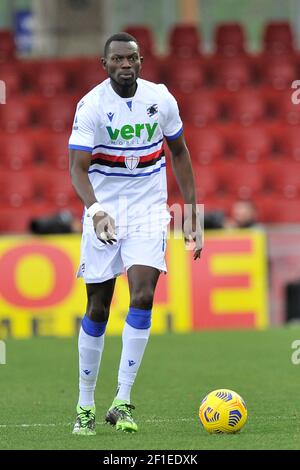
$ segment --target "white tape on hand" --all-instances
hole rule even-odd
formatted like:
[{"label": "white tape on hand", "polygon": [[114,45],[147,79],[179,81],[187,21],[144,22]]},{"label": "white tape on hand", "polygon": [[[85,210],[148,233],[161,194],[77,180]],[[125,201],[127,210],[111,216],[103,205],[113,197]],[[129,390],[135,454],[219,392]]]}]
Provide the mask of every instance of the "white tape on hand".
[{"label": "white tape on hand", "polygon": [[104,210],[102,206],[101,206],[99,202],[96,202],[90,206],[87,210],[87,213],[89,217],[93,218],[96,213],[99,212],[104,212]]}]

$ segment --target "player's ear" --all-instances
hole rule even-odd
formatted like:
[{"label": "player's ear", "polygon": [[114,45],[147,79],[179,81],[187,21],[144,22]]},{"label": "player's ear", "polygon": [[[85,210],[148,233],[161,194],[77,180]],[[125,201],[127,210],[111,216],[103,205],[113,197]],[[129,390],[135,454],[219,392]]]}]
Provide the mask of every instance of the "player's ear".
[{"label": "player's ear", "polygon": [[143,56],[140,56],[140,61],[142,65],[144,59]]},{"label": "player's ear", "polygon": [[106,68],[107,61],[105,57],[102,57],[101,60],[102,65],[105,70]]}]

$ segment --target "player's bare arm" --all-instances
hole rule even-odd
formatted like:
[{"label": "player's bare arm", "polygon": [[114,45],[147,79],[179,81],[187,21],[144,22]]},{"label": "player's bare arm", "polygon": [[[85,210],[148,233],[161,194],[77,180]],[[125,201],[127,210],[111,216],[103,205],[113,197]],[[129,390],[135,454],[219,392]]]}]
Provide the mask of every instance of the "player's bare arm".
[{"label": "player's bare arm", "polygon": [[194,260],[200,258],[202,249],[202,233],[196,208],[196,193],[193,172],[190,156],[182,133],[178,138],[168,141],[168,145],[171,151],[171,158],[173,170],[174,173],[185,204],[192,204],[192,221],[185,219],[184,226],[184,234],[186,242],[190,241],[190,237],[196,243],[194,253]]},{"label": "player's bare arm", "polygon": [[[73,187],[87,209],[88,209],[96,203],[98,202],[95,196],[94,191],[88,176],[88,171],[91,161],[91,152],[70,149],[70,174]],[[113,218],[103,211],[98,211],[93,217],[93,223],[96,235],[101,242],[111,244],[116,241],[115,236],[115,223]]]}]

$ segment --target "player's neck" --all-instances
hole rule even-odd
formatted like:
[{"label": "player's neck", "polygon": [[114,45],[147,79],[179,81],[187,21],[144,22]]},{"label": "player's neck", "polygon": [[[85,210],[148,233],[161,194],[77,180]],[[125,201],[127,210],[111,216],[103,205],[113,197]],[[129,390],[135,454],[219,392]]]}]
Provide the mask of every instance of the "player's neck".
[{"label": "player's neck", "polygon": [[132,86],[128,87],[125,87],[120,85],[112,80],[110,82],[113,89],[120,97],[125,98],[129,98],[134,96],[137,88],[137,83],[135,82]]}]

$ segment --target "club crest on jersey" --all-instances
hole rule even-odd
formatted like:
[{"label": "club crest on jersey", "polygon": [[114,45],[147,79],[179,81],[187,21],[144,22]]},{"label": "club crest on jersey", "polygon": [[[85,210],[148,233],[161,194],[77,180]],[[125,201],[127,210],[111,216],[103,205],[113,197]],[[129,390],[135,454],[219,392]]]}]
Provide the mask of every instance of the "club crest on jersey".
[{"label": "club crest on jersey", "polygon": [[125,159],[125,164],[128,169],[132,171],[133,170],[138,166],[140,159],[139,157],[135,156],[126,156]]},{"label": "club crest on jersey", "polygon": [[149,117],[151,117],[157,113],[158,111],[158,105],[156,104],[151,105],[148,109],[147,107],[147,113]]}]

